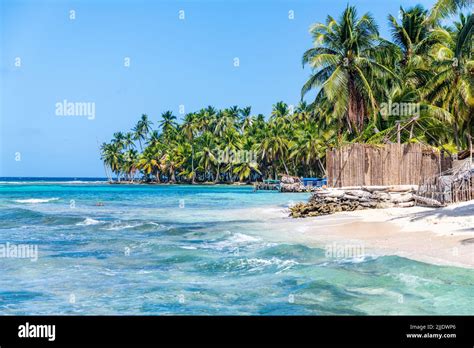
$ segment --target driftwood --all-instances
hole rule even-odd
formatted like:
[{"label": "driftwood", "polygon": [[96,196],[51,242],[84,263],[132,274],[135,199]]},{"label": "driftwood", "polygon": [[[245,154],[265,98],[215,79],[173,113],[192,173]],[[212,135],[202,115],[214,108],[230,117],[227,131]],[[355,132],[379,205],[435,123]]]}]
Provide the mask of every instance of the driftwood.
[{"label": "driftwood", "polygon": [[360,209],[379,208],[402,207],[411,207],[416,204],[414,192],[418,187],[411,185],[400,185],[398,186],[355,187],[348,187],[336,189],[335,188],[315,191],[307,203],[300,203],[290,208],[290,216],[295,217],[316,216],[329,214],[344,211],[351,211]]},{"label": "driftwood", "polygon": [[431,207],[443,207],[444,205],[442,203],[435,199],[423,197],[418,195],[413,195],[416,203],[417,205],[421,205]]},{"label": "driftwood", "polygon": [[[454,165],[452,169],[444,172],[439,175],[427,178],[422,181],[416,193],[420,198],[419,200],[422,204],[430,206],[436,206],[465,201],[469,201],[474,199],[474,167],[468,159],[463,161],[453,161]],[[423,200],[423,198],[427,199],[429,200]]]}]

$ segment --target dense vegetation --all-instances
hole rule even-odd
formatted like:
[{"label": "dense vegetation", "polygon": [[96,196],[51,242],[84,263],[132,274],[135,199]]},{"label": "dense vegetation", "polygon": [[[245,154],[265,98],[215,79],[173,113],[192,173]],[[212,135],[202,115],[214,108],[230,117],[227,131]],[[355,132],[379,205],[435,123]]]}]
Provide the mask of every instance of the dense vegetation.
[{"label": "dense vegetation", "polygon": [[[310,29],[314,45],[303,54],[303,65],[311,68],[311,76],[302,88],[302,101],[294,108],[283,102],[276,102],[270,116],[253,115],[250,107],[240,108],[236,106],[218,111],[211,106],[186,115],[180,125],[171,111],[163,113],[159,122],[153,123],[147,115],[143,115],[134,128],[128,133],[116,132],[111,142],[102,144],[101,152],[108,177],[132,181],[137,177],[156,182],[219,182],[252,181],[264,178],[274,178],[280,173],[301,176],[324,176],[324,159],[326,148],[352,142],[364,142],[377,144],[391,142],[424,142],[450,152],[455,152],[470,146],[474,132],[474,72],[473,43],[474,17],[470,0],[439,0],[430,11],[419,5],[408,9],[401,9],[398,18],[387,16],[392,35],[390,39],[380,38],[377,24],[370,14],[358,15],[355,7],[348,6],[338,19],[328,16],[326,22],[314,24]],[[311,89],[317,93],[313,103],[303,102],[303,98]]]}]

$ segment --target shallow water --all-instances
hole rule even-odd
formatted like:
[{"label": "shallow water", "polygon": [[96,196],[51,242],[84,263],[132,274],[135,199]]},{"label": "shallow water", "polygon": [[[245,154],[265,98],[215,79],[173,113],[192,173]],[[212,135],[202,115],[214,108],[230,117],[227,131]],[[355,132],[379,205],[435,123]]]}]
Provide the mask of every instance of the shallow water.
[{"label": "shallow water", "polygon": [[0,183],[0,245],[26,244],[38,247],[38,259],[7,257],[0,258],[0,314],[230,314],[293,315],[374,314],[474,314],[474,270],[432,265],[394,256],[347,258],[327,258],[324,250],[268,237],[284,232],[281,219],[265,213],[266,209],[276,208],[282,211],[294,202],[307,200],[308,194],[283,194],[265,191],[253,192],[251,187],[210,186],[157,186],[51,183],[30,183]]}]

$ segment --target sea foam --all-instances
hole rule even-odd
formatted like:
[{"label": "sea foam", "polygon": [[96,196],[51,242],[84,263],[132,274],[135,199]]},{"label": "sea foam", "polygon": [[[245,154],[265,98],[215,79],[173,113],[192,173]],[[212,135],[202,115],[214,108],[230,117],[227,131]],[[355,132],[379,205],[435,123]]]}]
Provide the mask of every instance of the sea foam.
[{"label": "sea foam", "polygon": [[39,203],[45,203],[53,201],[59,200],[59,198],[47,198],[43,199],[35,198],[32,198],[28,199],[23,199],[15,200],[15,202],[20,203],[36,204]]},{"label": "sea foam", "polygon": [[102,223],[103,222],[90,218],[86,218],[85,220],[76,224],[76,225],[81,226],[94,225]]}]

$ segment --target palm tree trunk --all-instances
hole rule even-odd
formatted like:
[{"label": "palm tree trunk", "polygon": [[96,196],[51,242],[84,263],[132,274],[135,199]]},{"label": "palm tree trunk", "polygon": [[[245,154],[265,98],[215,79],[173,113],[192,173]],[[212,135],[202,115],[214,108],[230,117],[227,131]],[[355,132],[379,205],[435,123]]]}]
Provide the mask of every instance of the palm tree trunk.
[{"label": "palm tree trunk", "polygon": [[192,184],[195,184],[195,178],[194,161],[194,148],[192,145],[192,156],[191,160],[192,168]]},{"label": "palm tree trunk", "polygon": [[285,161],[283,158],[282,161],[283,164],[287,175],[289,176],[289,172]]},{"label": "palm tree trunk", "polygon": [[458,121],[456,115],[455,118],[453,125],[453,128],[455,140],[456,148],[459,153],[460,150],[460,144],[458,130]]},{"label": "palm tree trunk", "polygon": [[353,129],[355,115],[354,114],[354,99],[353,90],[354,88],[352,78],[353,77],[349,76],[348,91],[348,101],[347,120],[349,133],[352,133]]},{"label": "palm tree trunk", "polygon": [[110,183],[112,180],[112,178],[108,170],[106,169],[108,168],[106,164],[105,163],[104,161],[104,170],[108,180]]},{"label": "palm tree trunk", "polygon": [[318,158],[318,163],[322,171],[322,173],[325,177],[327,175],[326,170],[322,163],[320,158]]},{"label": "palm tree trunk", "polygon": [[234,179],[233,170],[232,164],[230,167],[229,174],[229,179],[230,183],[233,183]]},{"label": "palm tree trunk", "polygon": [[158,170],[156,170],[155,175],[155,179],[156,183],[161,183],[160,178],[160,174]]},{"label": "palm tree trunk", "polygon": [[220,165],[219,163],[217,167],[215,181],[213,182],[218,183],[220,175]]}]

